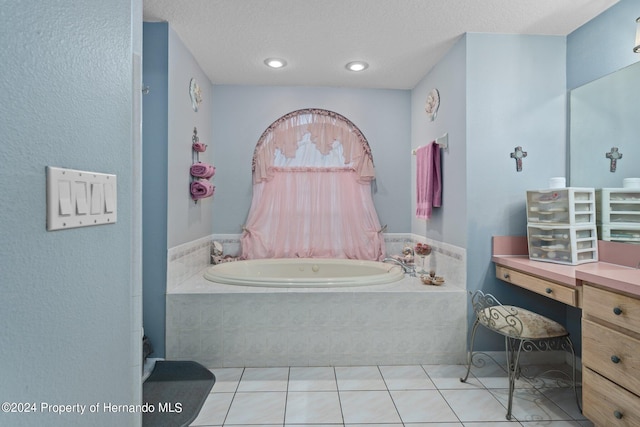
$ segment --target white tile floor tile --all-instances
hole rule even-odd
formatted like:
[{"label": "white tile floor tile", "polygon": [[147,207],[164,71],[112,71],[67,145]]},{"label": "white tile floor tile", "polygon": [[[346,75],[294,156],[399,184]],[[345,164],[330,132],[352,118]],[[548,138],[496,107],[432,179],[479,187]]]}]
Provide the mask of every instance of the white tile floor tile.
[{"label": "white tile floor tile", "polygon": [[337,391],[336,374],[333,367],[292,367],[290,371],[288,391]]},{"label": "white tile floor tile", "polygon": [[387,390],[386,384],[385,384],[379,369],[377,366],[361,366],[357,367],[336,367],[335,369],[338,387],[339,390]]},{"label": "white tile floor tile", "polygon": [[457,422],[459,419],[438,390],[399,390],[395,391],[391,391],[391,395],[398,411],[403,422],[408,423],[441,422]]},{"label": "white tile floor tile", "polygon": [[388,391],[340,391],[340,398],[345,424],[362,423],[401,423],[401,420]]},{"label": "white tile floor tile", "polygon": [[[529,421],[564,421],[573,420],[570,416],[542,394],[540,391],[533,389],[516,389],[514,393],[512,414],[518,420],[522,422]],[[508,400],[508,389],[494,389],[490,392],[506,407]]]},{"label": "white tile floor tile", "polygon": [[208,426],[212,425],[219,426],[223,425],[233,398],[233,393],[211,393],[205,402],[197,417],[191,425],[194,426]]},{"label": "white tile floor tile", "polygon": [[286,391],[287,387],[289,372],[289,368],[245,368],[238,388],[238,392],[273,391]]},{"label": "white tile floor tile", "polygon": [[435,386],[421,366],[411,365],[409,366],[381,366],[379,367],[386,385],[389,390],[416,390],[435,389]]},{"label": "white tile floor tile", "polygon": [[221,368],[210,371],[214,373],[215,379],[215,383],[213,387],[212,392],[234,392],[237,390],[239,382],[243,372],[244,368]]},{"label": "white tile floor tile", "polygon": [[466,367],[459,365],[431,365],[323,367],[235,368],[211,369],[216,377],[216,383],[192,426],[223,427],[409,427],[506,427],[511,426],[594,427],[579,411],[571,388],[550,387],[545,381],[545,388],[535,388],[523,381],[517,384],[513,407],[514,420],[506,421],[507,379],[496,365],[489,363],[481,368],[473,368],[467,383],[461,383],[459,378],[466,373]]},{"label": "white tile floor tile", "polygon": [[343,420],[340,402],[337,391],[328,391],[319,392],[315,391],[313,392],[289,392],[287,396],[285,423],[290,424],[325,423],[337,423],[342,424]]},{"label": "white tile floor tile", "polygon": [[246,424],[256,424],[260,425],[273,424],[283,424],[286,399],[286,392],[264,392],[260,393],[250,392],[243,393],[237,392],[234,397],[229,412],[225,421],[225,425]]},{"label": "white tile floor tile", "polygon": [[505,408],[494,396],[490,391],[484,389],[480,390],[441,390],[442,395],[462,422],[481,421],[487,422],[490,421],[506,421],[506,413]]}]

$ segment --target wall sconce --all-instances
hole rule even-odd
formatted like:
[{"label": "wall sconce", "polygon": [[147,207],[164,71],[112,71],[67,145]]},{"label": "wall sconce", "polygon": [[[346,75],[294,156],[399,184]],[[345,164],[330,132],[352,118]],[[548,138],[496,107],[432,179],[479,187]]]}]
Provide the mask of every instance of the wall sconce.
[{"label": "wall sconce", "polygon": [[636,31],[635,46],[632,50],[636,53],[640,53],[640,17],[636,19],[637,26]]}]

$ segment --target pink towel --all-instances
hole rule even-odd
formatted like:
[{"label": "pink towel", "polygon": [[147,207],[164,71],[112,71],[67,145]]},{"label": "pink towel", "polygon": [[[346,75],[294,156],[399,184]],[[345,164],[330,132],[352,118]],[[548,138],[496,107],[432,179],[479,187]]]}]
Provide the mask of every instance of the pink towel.
[{"label": "pink towel", "polygon": [[190,188],[191,195],[193,200],[196,200],[212,196],[214,192],[215,188],[209,181],[205,180],[198,180],[191,183]]},{"label": "pink towel", "polygon": [[215,173],[215,169],[216,168],[206,163],[198,162],[191,165],[190,172],[192,176],[200,178],[204,178],[208,179],[212,177]]},{"label": "pink towel", "polygon": [[208,145],[197,142],[194,142],[192,145],[193,150],[198,152],[202,152],[206,151],[207,146]]},{"label": "pink towel", "polygon": [[417,202],[416,217],[420,219],[430,219],[432,212],[432,207],[441,207],[441,193],[442,189],[440,159],[440,146],[435,141],[416,150],[417,162]]}]

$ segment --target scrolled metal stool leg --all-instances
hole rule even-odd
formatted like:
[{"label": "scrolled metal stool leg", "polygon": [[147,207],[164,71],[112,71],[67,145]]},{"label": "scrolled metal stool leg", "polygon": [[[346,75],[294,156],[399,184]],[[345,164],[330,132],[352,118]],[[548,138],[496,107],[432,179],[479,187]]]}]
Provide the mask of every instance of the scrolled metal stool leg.
[{"label": "scrolled metal stool leg", "polygon": [[460,379],[461,382],[466,382],[469,376],[473,357],[473,349],[475,337],[476,332],[480,322],[476,319],[472,328],[470,335],[469,342],[469,346],[467,352],[467,371],[465,377]]},{"label": "scrolled metal stool leg", "polygon": [[[514,346],[510,341],[509,346],[508,365],[509,387],[508,400],[508,404],[506,416],[507,421],[512,419],[513,395],[515,388],[515,381],[519,374],[519,360],[524,341],[522,340],[518,340],[518,345],[517,350],[514,350]],[[508,342],[509,338],[505,337]]]}]

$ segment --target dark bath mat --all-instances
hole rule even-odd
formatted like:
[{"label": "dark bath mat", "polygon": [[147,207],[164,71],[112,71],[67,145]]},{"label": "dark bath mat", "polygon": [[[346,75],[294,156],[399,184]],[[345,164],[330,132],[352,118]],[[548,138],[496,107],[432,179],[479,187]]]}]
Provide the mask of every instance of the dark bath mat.
[{"label": "dark bath mat", "polygon": [[143,414],[143,427],[170,427],[187,426],[194,421],[206,399],[215,382],[215,376],[207,369],[194,361],[157,361],[152,372],[143,385],[143,403],[149,404]]}]

